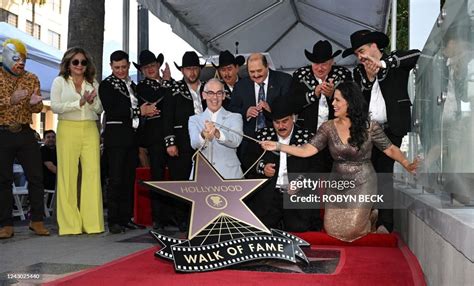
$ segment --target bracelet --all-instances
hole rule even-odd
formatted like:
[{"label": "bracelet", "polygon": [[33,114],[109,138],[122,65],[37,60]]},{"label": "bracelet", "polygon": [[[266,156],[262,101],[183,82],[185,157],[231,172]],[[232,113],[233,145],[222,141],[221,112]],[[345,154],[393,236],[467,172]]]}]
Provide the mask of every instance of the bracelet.
[{"label": "bracelet", "polygon": [[276,142],[276,151],[281,151],[281,144],[278,142]]}]

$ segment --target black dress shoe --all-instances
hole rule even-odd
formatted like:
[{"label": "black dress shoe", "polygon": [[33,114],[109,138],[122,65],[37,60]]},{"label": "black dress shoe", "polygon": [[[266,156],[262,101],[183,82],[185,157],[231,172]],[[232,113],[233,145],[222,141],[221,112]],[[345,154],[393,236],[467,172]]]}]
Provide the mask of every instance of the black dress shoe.
[{"label": "black dress shoe", "polygon": [[125,232],[124,226],[123,228],[121,225],[117,224],[113,224],[109,226],[109,232],[115,234],[116,234],[120,233]]},{"label": "black dress shoe", "polygon": [[123,224],[121,225],[124,227],[130,229],[145,229],[146,227],[142,225],[137,224],[131,221],[127,222],[129,223]]}]

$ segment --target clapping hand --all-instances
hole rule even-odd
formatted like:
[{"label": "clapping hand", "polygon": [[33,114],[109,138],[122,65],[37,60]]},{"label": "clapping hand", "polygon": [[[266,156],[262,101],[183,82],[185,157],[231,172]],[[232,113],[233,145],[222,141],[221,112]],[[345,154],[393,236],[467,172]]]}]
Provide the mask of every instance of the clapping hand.
[{"label": "clapping hand", "polygon": [[30,102],[29,100],[30,105],[35,105],[41,102],[43,99],[40,93],[39,92],[39,88],[35,88],[35,89],[32,95],[31,94]]},{"label": "clapping hand", "polygon": [[97,95],[97,93],[95,89],[91,90],[93,91],[87,91],[87,89],[84,93],[83,97],[86,102],[90,104],[92,104]]},{"label": "clapping hand", "polygon": [[163,69],[161,69],[162,75],[163,80],[170,80],[171,78],[171,74],[170,69],[168,63],[165,63],[165,68]]},{"label": "clapping hand", "polygon": [[334,87],[333,79],[330,79],[329,82],[323,82],[321,85],[321,91],[325,96],[330,97],[332,96],[335,90],[335,85]]},{"label": "clapping hand", "polygon": [[321,96],[322,90],[322,84],[318,84],[315,88],[314,91],[315,95],[319,98]]}]

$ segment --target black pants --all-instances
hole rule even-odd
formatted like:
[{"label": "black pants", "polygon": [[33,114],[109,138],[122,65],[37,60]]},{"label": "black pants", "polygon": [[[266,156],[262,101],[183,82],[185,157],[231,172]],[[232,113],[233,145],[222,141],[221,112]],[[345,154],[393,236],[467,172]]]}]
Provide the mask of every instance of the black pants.
[{"label": "black pants", "polygon": [[11,133],[10,131],[0,130],[0,226],[13,226],[12,212],[13,202],[12,188],[13,178],[13,165],[15,157],[18,159],[22,166],[28,181],[28,186],[29,198],[31,209],[31,221],[42,221],[44,212],[43,203],[44,198],[43,175],[41,155],[40,149],[35,137],[32,129],[28,128],[24,128],[23,130],[17,133]]},{"label": "black pants", "polygon": [[[394,223],[393,220],[393,195],[394,191],[393,186],[393,177],[390,175],[384,175],[378,177],[377,183],[378,193],[383,194],[385,209],[379,209],[378,218],[376,226],[384,225],[388,231],[392,232]],[[372,151],[372,158],[371,158],[374,168],[377,173],[393,174],[394,160],[393,160],[387,156],[381,151],[375,147],[374,147]],[[402,140],[403,136],[394,135],[388,127],[383,131],[395,146],[400,147]]]},{"label": "black pants", "polygon": [[[189,180],[191,174],[192,166],[192,153],[188,153],[180,152],[178,157],[168,157],[167,162],[170,173],[171,180],[175,181],[178,180]],[[189,218],[190,212],[190,204],[174,197],[170,201],[173,212],[171,216],[173,222],[179,226],[187,223]]]},{"label": "black pants", "polygon": [[138,146],[130,146],[128,147],[112,147],[106,148],[108,164],[108,178],[107,195],[108,217],[108,222],[109,226],[113,224],[126,224],[133,216],[134,194],[134,185],[136,168],[138,163]]},{"label": "black pants", "polygon": [[271,185],[259,190],[246,200],[246,203],[253,212],[267,228],[274,228],[294,232],[317,231],[321,230],[322,226],[322,222],[319,209],[284,209],[283,204],[283,194],[277,189],[273,189]]},{"label": "black pants", "polygon": [[[157,223],[163,226],[170,225],[172,220],[172,216],[174,209],[175,199],[169,196],[162,194],[155,190],[151,190],[150,192],[152,215],[153,222]],[[151,168],[151,175],[152,181],[160,181],[164,179],[164,175],[166,163],[166,151],[163,144],[158,143],[148,146],[147,148],[149,156]]]}]

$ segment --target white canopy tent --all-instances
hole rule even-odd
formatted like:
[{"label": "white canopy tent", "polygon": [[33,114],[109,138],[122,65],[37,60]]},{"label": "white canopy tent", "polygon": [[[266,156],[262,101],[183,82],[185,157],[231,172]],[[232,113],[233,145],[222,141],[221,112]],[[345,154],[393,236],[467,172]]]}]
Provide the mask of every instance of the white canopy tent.
[{"label": "white canopy tent", "polygon": [[[301,66],[307,65],[308,61],[304,55],[304,49],[311,51],[313,46],[316,41],[325,39],[331,42],[334,50],[350,47],[349,37],[352,32],[362,29],[385,31],[390,7],[390,0],[366,0],[362,1],[346,0],[329,1],[325,0],[219,0],[206,1],[194,0],[137,0],[140,4],[154,14],[162,21],[170,24],[174,32],[181,37],[203,55],[212,55],[227,49],[235,53],[238,41],[238,53],[268,52],[273,60],[277,70],[292,71]],[[355,57],[350,57],[343,59],[339,57],[335,59],[338,65],[351,65],[355,63]],[[150,34],[153,38],[153,27],[150,27]]]},{"label": "white canopy tent", "polygon": [[4,22],[0,22],[0,44],[1,46],[6,39],[13,38],[21,40],[27,47],[28,55],[28,59],[26,63],[26,70],[27,70],[37,75],[40,80],[41,89],[43,97],[48,98],[53,79],[58,75],[60,62],[63,54],[60,50],[56,49],[41,41],[24,32],[19,30],[11,25]]}]

